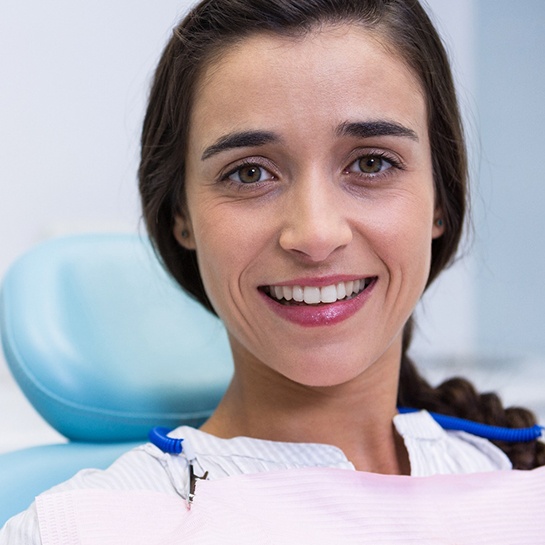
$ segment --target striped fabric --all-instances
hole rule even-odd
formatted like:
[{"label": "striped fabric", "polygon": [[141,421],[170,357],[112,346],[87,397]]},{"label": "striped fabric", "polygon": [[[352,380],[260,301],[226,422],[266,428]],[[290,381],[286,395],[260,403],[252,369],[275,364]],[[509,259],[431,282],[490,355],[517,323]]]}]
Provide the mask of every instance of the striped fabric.
[{"label": "striped fabric", "polygon": [[[180,427],[170,435],[184,438],[196,455],[196,473],[208,471],[210,481],[232,476],[304,468],[325,468],[355,470],[353,466],[341,450],[334,446],[317,444],[275,442],[241,437],[230,439],[222,439],[188,427]],[[489,442],[462,432],[446,432],[424,411],[417,413],[398,415],[394,418],[394,424],[398,432],[403,438],[408,451],[411,465],[411,475],[418,477],[442,474],[474,473],[510,469],[511,465],[505,454]],[[187,499],[188,481],[187,459],[183,456],[173,456],[165,454],[151,444],[146,444],[131,451],[120,458],[107,471],[84,470],[68,481],[54,488],[45,494],[68,491],[95,489],[137,491],[152,491]],[[41,541],[36,509],[34,503],[27,511],[11,519],[0,532],[0,545],[39,545]]]},{"label": "striped fabric", "polygon": [[133,545],[161,545],[165,543],[183,543],[187,545],[265,545],[290,543],[320,545],[342,544],[405,545],[543,545],[542,509],[545,504],[545,468],[528,471],[501,471],[460,475],[439,475],[418,478],[382,475],[325,468],[305,468],[234,476],[228,479],[198,482],[195,499],[190,510],[181,498],[153,492],[136,492],[101,490],[75,490],[39,496],[37,502],[43,545],[117,545],[124,542]]}]

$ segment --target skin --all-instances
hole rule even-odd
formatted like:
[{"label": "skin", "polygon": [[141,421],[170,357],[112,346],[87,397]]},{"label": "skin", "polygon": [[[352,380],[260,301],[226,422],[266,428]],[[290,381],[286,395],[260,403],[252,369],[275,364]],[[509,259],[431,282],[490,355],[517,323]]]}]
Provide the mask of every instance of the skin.
[{"label": "skin", "polygon": [[[209,298],[228,329],[235,363],[235,375],[226,396],[203,430],[221,437],[246,436],[282,441],[327,443],[341,448],[358,469],[383,473],[409,473],[407,453],[391,422],[395,414],[402,330],[424,289],[429,272],[432,239],[442,234],[436,210],[425,102],[419,82],[398,56],[382,44],[379,37],[356,25],[328,26],[297,38],[257,34],[230,48],[203,73],[192,112],[186,178],[187,210],[176,219],[175,234],[181,245],[196,250],[201,273]],[[341,322],[311,327],[292,323],[270,309],[259,287],[294,283],[294,279],[320,279],[334,274],[377,279],[362,308]],[[361,135],[341,131],[348,123],[378,122],[402,126],[404,134]],[[269,137],[240,147],[218,147],[227,134],[262,131]],[[379,166],[376,174],[361,172],[361,156]]]}]

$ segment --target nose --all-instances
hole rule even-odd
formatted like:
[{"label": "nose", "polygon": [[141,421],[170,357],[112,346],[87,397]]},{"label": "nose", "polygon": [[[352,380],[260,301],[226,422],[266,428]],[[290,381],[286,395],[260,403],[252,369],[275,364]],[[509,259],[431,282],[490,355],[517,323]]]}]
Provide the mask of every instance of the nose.
[{"label": "nose", "polygon": [[305,181],[295,182],[287,196],[287,202],[283,212],[284,220],[279,239],[280,246],[286,251],[299,255],[312,262],[323,262],[335,251],[348,245],[352,239],[353,235],[351,226],[347,216],[346,204],[342,197],[342,191],[334,182],[322,177],[315,176]]}]

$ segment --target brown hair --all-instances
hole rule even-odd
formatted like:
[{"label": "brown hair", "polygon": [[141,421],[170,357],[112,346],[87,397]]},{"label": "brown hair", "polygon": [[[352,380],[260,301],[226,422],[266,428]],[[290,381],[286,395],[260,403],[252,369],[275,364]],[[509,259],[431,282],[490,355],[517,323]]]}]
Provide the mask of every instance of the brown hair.
[{"label": "brown hair", "polygon": [[[175,29],[163,53],[155,74],[143,128],[139,182],[145,222],[155,248],[165,266],[180,285],[210,311],[214,312],[203,286],[194,251],[181,248],[173,234],[175,216],[183,212],[185,205],[184,179],[189,121],[196,84],[203,69],[231,45],[255,33],[266,32],[284,35],[302,35],[323,24],[354,23],[374,32],[405,61],[419,79],[426,98],[436,200],[443,213],[444,234],[432,242],[432,257],[428,286],[454,258],[463,231],[467,193],[467,158],[461,120],[448,59],[440,38],[418,0],[203,0],[193,9]],[[405,328],[398,400],[400,405],[418,407],[494,424],[516,426],[532,423],[531,413],[517,409],[504,411],[496,397],[479,396],[467,381],[450,381],[434,389],[419,374],[407,355],[412,326],[411,320]],[[500,447],[509,455],[515,467],[527,468],[545,464],[545,445],[534,442],[529,444]]]}]

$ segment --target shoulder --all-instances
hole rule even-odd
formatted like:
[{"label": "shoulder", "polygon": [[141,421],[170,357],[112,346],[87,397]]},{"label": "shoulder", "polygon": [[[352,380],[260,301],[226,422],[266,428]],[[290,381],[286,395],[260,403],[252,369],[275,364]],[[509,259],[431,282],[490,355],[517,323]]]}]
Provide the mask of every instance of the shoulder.
[{"label": "shoulder", "polygon": [[29,509],[11,518],[6,523],[0,530],[0,545],[41,545],[42,542],[40,536],[37,513],[35,504],[32,504]]},{"label": "shoulder", "polygon": [[[186,479],[187,472],[186,468],[187,460],[183,457],[174,457],[162,452],[151,444],[145,444],[129,451],[116,460],[110,467],[104,470],[92,469],[86,469],[79,472],[72,478],[44,492],[43,496],[61,492],[77,490],[102,489],[117,490],[140,490],[160,492],[169,495],[184,495],[187,486]],[[0,531],[0,545],[41,545],[38,513],[34,502],[27,510],[11,518]]]},{"label": "shoulder", "polygon": [[150,443],[132,449],[120,457],[110,466],[106,470],[92,469],[85,469],[78,472],[75,476],[45,492],[46,494],[71,490],[84,489],[146,490],[156,491],[168,494],[178,494],[180,488],[185,486],[185,482],[181,482],[178,476],[187,473],[183,471],[178,471],[172,466],[178,464],[186,468],[186,457],[174,457],[164,453]]},{"label": "shoulder", "polygon": [[427,411],[420,411],[416,413],[397,415],[394,419],[394,423],[398,432],[403,438],[408,451],[411,465],[411,475],[416,476],[426,476],[436,474],[471,473],[513,469],[512,465],[505,453],[489,441],[465,432],[457,431],[444,431],[433,419]]}]

